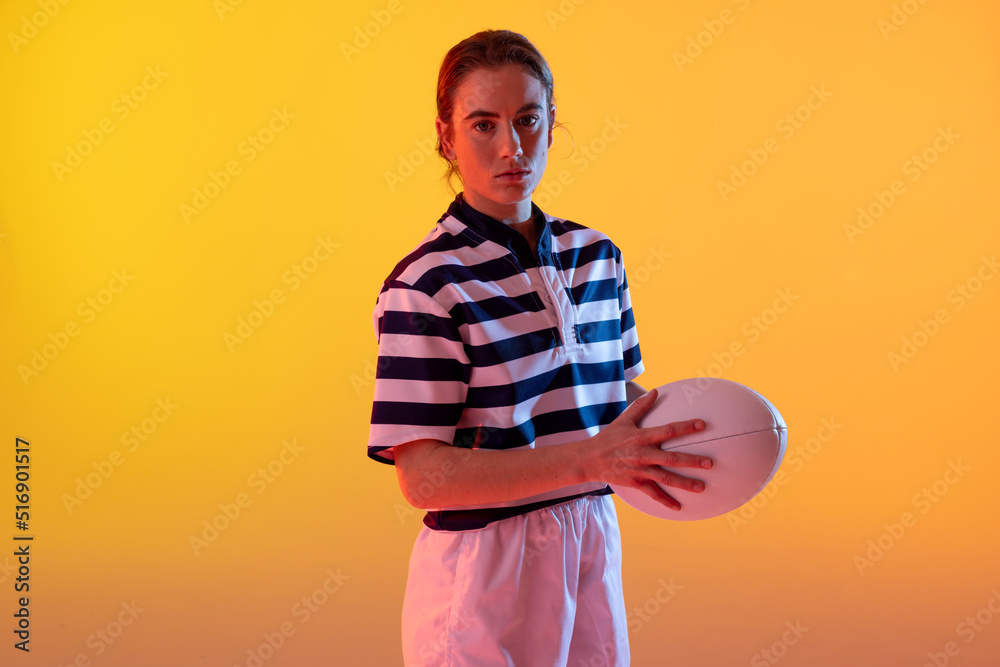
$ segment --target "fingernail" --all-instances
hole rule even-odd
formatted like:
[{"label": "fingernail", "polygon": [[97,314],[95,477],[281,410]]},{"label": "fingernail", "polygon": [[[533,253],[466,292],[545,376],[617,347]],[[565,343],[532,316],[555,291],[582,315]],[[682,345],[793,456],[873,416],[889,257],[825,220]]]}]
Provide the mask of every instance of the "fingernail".
[{"label": "fingernail", "polygon": [[704,483],[700,482],[696,482],[693,486],[693,490],[696,492],[701,492],[703,491],[705,487]]},{"label": "fingernail", "polygon": [[703,430],[705,427],[705,423],[701,420],[697,420],[694,425],[695,429],[698,430]]},{"label": "fingernail", "polygon": [[713,463],[711,460],[705,460],[701,461],[701,467],[707,469],[712,467]]}]

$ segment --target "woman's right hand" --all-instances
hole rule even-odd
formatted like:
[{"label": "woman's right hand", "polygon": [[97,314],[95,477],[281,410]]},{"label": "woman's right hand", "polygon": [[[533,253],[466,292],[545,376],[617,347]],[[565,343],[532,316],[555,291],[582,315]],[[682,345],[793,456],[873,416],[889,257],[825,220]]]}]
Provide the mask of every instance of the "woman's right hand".
[{"label": "woman's right hand", "polygon": [[587,441],[590,477],[613,485],[633,487],[639,489],[668,508],[680,510],[680,503],[663,490],[660,485],[698,492],[704,491],[704,483],[662,468],[661,466],[673,468],[686,467],[705,469],[713,467],[709,457],[660,449],[661,443],[671,438],[703,430],[705,426],[703,419],[693,419],[655,427],[641,428],[636,424],[655,402],[658,394],[655,388],[634,401],[611,423]]}]

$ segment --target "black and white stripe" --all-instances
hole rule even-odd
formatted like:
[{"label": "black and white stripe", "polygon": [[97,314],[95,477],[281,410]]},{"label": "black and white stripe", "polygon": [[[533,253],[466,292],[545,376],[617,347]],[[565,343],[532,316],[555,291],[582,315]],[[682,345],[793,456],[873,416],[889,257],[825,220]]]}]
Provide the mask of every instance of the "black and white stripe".
[{"label": "black and white stripe", "polygon": [[[545,214],[533,204],[533,212],[541,224],[537,264],[522,234],[472,208],[459,195],[426,238],[397,265],[383,284],[372,317],[379,349],[368,453],[374,460],[393,463],[392,446],[428,437],[460,446],[507,450],[564,443],[589,437],[616,418],[625,408],[625,382],[639,376],[643,368],[621,252],[604,234],[579,224]],[[604,483],[573,486],[514,502],[475,507],[508,507],[603,490]]]}]

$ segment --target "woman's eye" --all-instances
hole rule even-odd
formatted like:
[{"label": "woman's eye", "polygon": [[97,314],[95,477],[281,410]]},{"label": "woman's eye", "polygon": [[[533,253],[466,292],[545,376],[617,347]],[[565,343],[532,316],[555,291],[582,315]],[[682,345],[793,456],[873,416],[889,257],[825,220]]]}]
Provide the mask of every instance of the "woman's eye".
[{"label": "woman's eye", "polygon": [[530,126],[535,124],[539,120],[538,116],[527,116],[522,118],[522,124],[526,126]]},{"label": "woman's eye", "polygon": [[481,121],[474,124],[473,128],[479,131],[484,132],[489,129],[489,122]]}]

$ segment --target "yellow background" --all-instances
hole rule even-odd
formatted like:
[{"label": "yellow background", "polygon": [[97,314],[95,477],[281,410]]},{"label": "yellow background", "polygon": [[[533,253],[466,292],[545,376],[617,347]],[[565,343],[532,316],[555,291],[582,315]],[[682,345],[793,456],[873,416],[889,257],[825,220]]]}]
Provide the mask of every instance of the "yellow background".
[{"label": "yellow background", "polygon": [[[607,232],[623,250],[647,372],[638,381],[647,388],[708,372],[752,386],[775,402],[790,426],[784,479],[740,514],[696,523],[666,523],[620,505],[634,665],[768,665],[765,649],[783,665],[922,665],[933,657],[960,666],[997,664],[1000,622],[987,605],[1000,587],[997,483],[997,332],[1000,285],[988,263],[1000,249],[997,155],[1000,148],[1000,7],[987,1],[801,3],[790,0],[633,3],[597,0],[532,2],[71,2],[15,0],[0,8],[0,243],[2,412],[0,604],[0,664],[247,665],[272,633],[292,629],[263,665],[400,665],[399,614],[409,553],[421,516],[404,505],[392,469],[365,457],[376,345],[370,315],[383,277],[433,226],[452,198],[441,182],[443,163],[429,151],[437,69],[448,47],[484,27],[516,29],[535,42],[554,69],[559,120],[541,198],[545,211]],[[32,443],[31,653],[14,650],[14,437]],[[903,192],[859,235],[844,231],[898,180]],[[776,150],[724,199],[718,187],[769,141]],[[220,504],[238,517],[198,549],[206,522],[228,523]],[[935,161],[914,182],[906,164],[924,152]],[[131,451],[121,435],[145,424],[147,438]],[[226,342],[250,316],[258,324],[241,343]],[[66,501],[89,477],[100,484],[76,504]],[[797,297],[784,313],[770,311],[781,289]],[[50,357],[36,374],[24,374],[36,352]],[[132,603],[142,610],[122,629],[117,620]],[[959,309],[956,286],[978,289]],[[802,120],[791,135],[781,119],[798,113]],[[904,338],[921,344],[902,364]],[[302,597],[323,601],[304,619]],[[191,215],[197,192],[214,195]],[[70,150],[87,154],[65,171]],[[257,469],[279,473],[262,487]],[[662,603],[664,582],[681,587]],[[979,613],[980,631],[961,625]],[[177,405],[166,417],[157,400]]]}]

